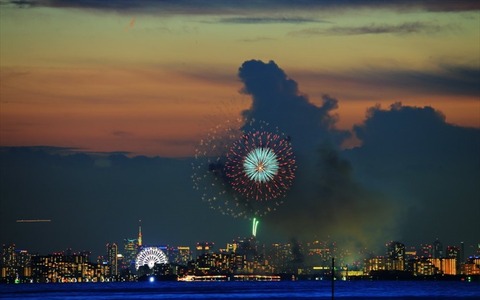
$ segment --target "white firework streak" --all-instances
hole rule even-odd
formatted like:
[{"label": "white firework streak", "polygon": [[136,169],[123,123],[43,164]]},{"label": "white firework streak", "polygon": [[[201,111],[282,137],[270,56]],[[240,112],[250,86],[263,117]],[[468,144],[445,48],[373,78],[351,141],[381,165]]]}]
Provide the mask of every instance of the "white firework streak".
[{"label": "white firework streak", "polygon": [[245,158],[243,165],[245,173],[249,179],[258,182],[263,183],[273,179],[278,172],[279,166],[277,157],[272,149],[262,147],[253,149]]}]

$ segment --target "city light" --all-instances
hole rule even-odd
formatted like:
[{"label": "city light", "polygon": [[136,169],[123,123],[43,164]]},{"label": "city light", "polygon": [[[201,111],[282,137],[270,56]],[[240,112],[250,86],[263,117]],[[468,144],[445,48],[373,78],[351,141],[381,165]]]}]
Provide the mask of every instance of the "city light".
[{"label": "city light", "polygon": [[[374,255],[343,249],[332,240],[303,242],[293,241],[282,243],[261,244],[253,235],[247,238],[238,238],[227,244],[225,248],[216,248],[214,242],[198,242],[196,247],[192,248],[185,246],[158,246],[138,247],[138,240],[134,240],[134,251],[133,260],[124,255],[130,251],[131,239],[124,239],[124,248],[112,242],[106,244],[106,255],[98,257],[96,261],[91,261],[91,253],[87,251],[74,252],[71,248],[46,255],[35,254],[23,249],[16,249],[14,244],[4,245],[0,254],[0,283],[61,283],[137,281],[154,282],[158,280],[167,281],[267,281],[290,280],[320,280],[332,277],[330,262],[335,254],[335,279],[348,281],[352,279],[377,280],[381,279],[404,280],[457,280],[467,282],[478,282],[480,278],[480,248],[472,248],[476,254],[465,253],[463,246],[445,246],[438,239],[431,244],[423,244],[416,246],[408,246],[398,241],[391,241],[385,244],[384,252]],[[254,217],[252,221],[254,235],[260,220]],[[351,257],[358,257],[354,262]]]}]

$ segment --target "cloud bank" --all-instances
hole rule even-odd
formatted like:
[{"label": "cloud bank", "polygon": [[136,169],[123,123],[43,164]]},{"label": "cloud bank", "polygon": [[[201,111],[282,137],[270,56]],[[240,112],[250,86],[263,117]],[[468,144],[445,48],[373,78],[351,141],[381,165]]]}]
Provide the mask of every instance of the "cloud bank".
[{"label": "cloud bank", "polygon": [[355,174],[364,184],[390,194],[403,208],[397,211],[403,221],[400,239],[414,243],[420,242],[423,236],[438,237],[443,240],[448,240],[452,243],[462,241],[474,242],[476,228],[480,228],[480,187],[478,183],[480,176],[480,129],[468,128],[451,125],[445,122],[445,115],[431,107],[414,107],[404,106],[399,102],[386,109],[377,106],[369,109],[365,121],[354,128],[355,133],[362,142],[362,146],[345,152],[355,167]]},{"label": "cloud bank", "polygon": [[[369,87],[372,91],[380,86],[382,89],[393,90],[399,92],[407,90],[418,94],[443,96],[448,95],[452,96],[452,100],[455,100],[455,96],[478,96],[480,92],[480,84],[477,79],[480,77],[480,69],[474,65],[458,64],[439,64],[430,70],[403,69],[400,67],[392,66],[391,68],[377,67],[359,68],[343,72],[340,74],[333,72],[321,72],[317,73],[309,72],[305,72],[304,76],[320,82],[324,80],[328,80],[338,82],[338,85],[353,83],[357,85]],[[367,94],[369,98],[373,98],[378,95],[378,91]],[[355,96],[355,91],[350,92],[350,94]]]},{"label": "cloud bank", "polygon": [[480,4],[476,1],[461,0],[457,1],[442,0],[438,1],[423,0],[419,1],[406,1],[398,0],[392,1],[372,0],[366,1],[344,0],[306,0],[302,1],[276,0],[261,1],[255,0],[244,1],[228,0],[201,1],[199,0],[169,0],[165,1],[145,0],[96,1],[88,0],[4,0],[0,3],[15,5],[21,7],[35,7],[39,6],[63,8],[78,8],[104,10],[123,12],[132,11],[148,13],[175,14],[228,14],[251,11],[264,11],[301,9],[305,10],[320,9],[330,9],[334,10],[355,9],[367,8],[368,9],[376,9],[380,8],[405,11],[410,10],[441,11],[471,11],[480,9]]},{"label": "cloud bank", "polygon": [[436,25],[429,24],[422,22],[409,22],[395,25],[389,24],[372,24],[361,26],[350,27],[334,26],[326,28],[310,28],[292,32],[289,35],[298,36],[330,35],[354,35],[377,34],[395,34],[399,35],[412,34],[434,34],[449,28]]}]

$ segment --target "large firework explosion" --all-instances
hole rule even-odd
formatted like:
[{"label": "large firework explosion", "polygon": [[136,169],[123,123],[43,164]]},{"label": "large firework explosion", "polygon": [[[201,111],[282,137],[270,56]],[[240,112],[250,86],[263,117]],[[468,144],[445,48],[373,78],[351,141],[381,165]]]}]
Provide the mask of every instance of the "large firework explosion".
[{"label": "large firework explosion", "polygon": [[264,215],[273,210],[282,203],[282,199],[292,184],[296,167],[293,152],[288,137],[274,129],[268,128],[268,124],[260,122],[255,126],[249,126],[256,129],[245,133],[232,127],[217,127],[208,135],[207,139],[202,140],[196,151],[196,160],[193,166],[193,174],[194,188],[202,192],[202,200],[208,202],[211,207],[224,213],[236,217],[244,217],[248,218]]},{"label": "large firework explosion", "polygon": [[259,201],[266,201],[283,196],[290,186],[294,177],[295,166],[295,162],[291,147],[288,139],[280,135],[264,131],[255,131],[246,133],[238,140],[234,143],[227,155],[227,160],[225,166],[227,176],[233,189],[243,195],[248,199]]}]

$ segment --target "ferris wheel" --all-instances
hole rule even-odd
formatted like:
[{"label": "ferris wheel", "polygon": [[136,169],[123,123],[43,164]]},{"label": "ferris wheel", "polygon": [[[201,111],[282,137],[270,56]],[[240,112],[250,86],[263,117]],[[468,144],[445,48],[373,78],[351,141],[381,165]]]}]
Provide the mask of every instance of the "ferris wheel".
[{"label": "ferris wheel", "polygon": [[155,265],[156,264],[167,264],[168,262],[167,256],[165,254],[162,250],[157,247],[146,247],[141,250],[138,254],[135,261],[135,267],[137,271],[141,266],[147,265],[151,270]]}]

